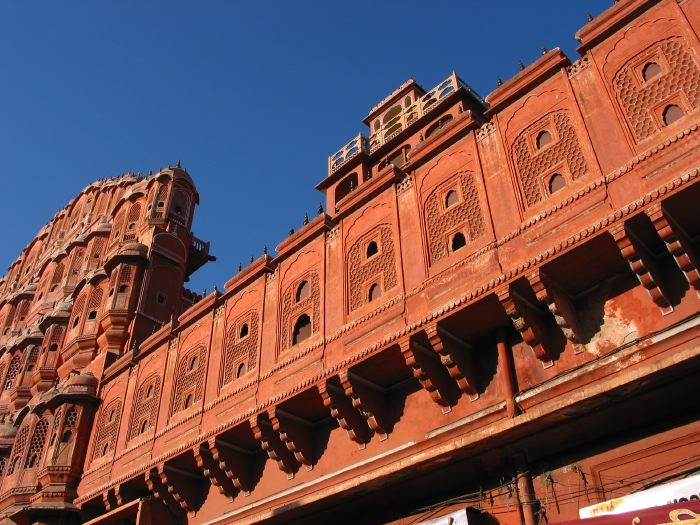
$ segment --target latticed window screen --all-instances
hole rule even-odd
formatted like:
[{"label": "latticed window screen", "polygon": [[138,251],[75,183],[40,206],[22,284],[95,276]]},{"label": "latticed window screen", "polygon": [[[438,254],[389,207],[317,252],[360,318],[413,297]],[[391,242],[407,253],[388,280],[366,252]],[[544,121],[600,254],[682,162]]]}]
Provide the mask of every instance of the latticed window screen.
[{"label": "latticed window screen", "polygon": [[10,362],[7,375],[5,381],[4,389],[7,390],[11,389],[14,385],[15,380],[20,371],[21,365],[20,355],[15,355]]},{"label": "latticed window screen", "polygon": [[88,268],[98,268],[104,248],[105,242],[104,238],[99,237],[95,239],[89,259],[88,264]]},{"label": "latticed window screen", "polygon": [[[257,358],[258,330],[258,324],[259,318],[258,313],[254,311],[234,321],[228,332],[225,344],[223,361],[222,384],[228,384],[236,378],[238,364],[241,362],[245,363],[247,371],[251,369],[255,366]],[[248,332],[245,337],[241,338],[240,328],[243,322],[248,326]]]},{"label": "latticed window screen", "polygon": [[112,239],[110,244],[113,244],[119,240],[120,235],[124,222],[125,216],[124,211],[118,215],[113,224],[112,235]]},{"label": "latticed window screen", "polygon": [[88,313],[92,311],[98,311],[102,303],[103,291],[101,288],[97,288],[92,291],[88,302],[87,311]]},{"label": "latticed window screen", "polygon": [[44,448],[48,427],[48,421],[46,418],[42,418],[36,425],[30,443],[24,467],[27,468],[33,468],[39,465]]},{"label": "latticed window screen", "polygon": [[127,222],[124,234],[124,241],[134,240],[136,237],[135,233],[137,224],[139,220],[141,211],[141,206],[139,203],[135,203],[130,207],[127,218]]},{"label": "latticed window screen", "polygon": [[38,359],[40,348],[39,346],[34,346],[30,351],[28,358],[26,367],[27,371],[32,371],[35,367]]},{"label": "latticed window screen", "polygon": [[51,281],[51,286],[55,285],[60,284],[60,283],[62,279],[64,270],[64,266],[63,262],[59,262],[55,267]]},{"label": "latticed window screen", "polygon": [[155,425],[156,421],[158,404],[160,396],[160,390],[161,380],[159,374],[148,378],[140,385],[136,393],[134,405],[133,407],[128,439],[130,440],[144,432]]},{"label": "latticed window screen", "polygon": [[72,314],[70,321],[68,326],[70,331],[77,327],[76,320],[79,323],[85,304],[86,300],[86,293],[82,292],[73,305]]},{"label": "latticed window screen", "polygon": [[175,379],[175,390],[171,407],[171,415],[190,406],[202,398],[204,388],[203,382],[206,365],[206,347],[200,346],[183,354],[178,363]]},{"label": "latticed window screen", "polygon": [[155,199],[152,205],[152,216],[155,218],[162,218],[164,213],[165,202],[167,195],[167,186],[164,185],[159,188]]},{"label": "latticed window screen", "polygon": [[96,435],[93,452],[93,460],[102,457],[114,449],[121,415],[121,400],[117,399],[105,406],[98,419],[98,423],[96,431]]},{"label": "latticed window screen", "polygon": [[9,469],[8,470],[8,475],[13,474],[18,468],[26,447],[29,431],[29,424],[25,422],[18,433],[10,456],[11,460]]},{"label": "latticed window screen", "polygon": [[64,428],[75,428],[77,424],[79,413],[78,409],[74,406],[70,406],[67,411],[66,414]]},{"label": "latticed window screen", "polygon": [[131,276],[131,272],[132,270],[131,266],[123,266],[120,273],[120,277],[119,282],[121,283],[125,283],[129,282]]},{"label": "latticed window screen", "polygon": [[81,249],[76,251],[75,255],[72,261],[68,277],[68,281],[72,283],[77,281],[79,276],[83,261],[84,251]]},{"label": "latticed window screen", "polygon": [[54,344],[60,346],[62,339],[64,331],[64,327],[60,325],[54,325],[52,330],[51,335],[49,342],[49,348]]}]

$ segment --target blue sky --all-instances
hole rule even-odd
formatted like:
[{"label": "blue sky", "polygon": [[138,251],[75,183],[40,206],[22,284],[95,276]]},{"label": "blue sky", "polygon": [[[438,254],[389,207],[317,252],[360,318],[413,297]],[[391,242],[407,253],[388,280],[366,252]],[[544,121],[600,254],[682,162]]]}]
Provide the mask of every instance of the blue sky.
[{"label": "blue sky", "polygon": [[199,291],[221,285],[266,244],[272,248],[285,238],[290,227],[300,227],[305,212],[314,213],[323,197],[313,187],[327,175],[327,157],[365,127],[361,121],[374,104],[410,77],[430,89],[454,70],[483,97],[495,88],[497,76],[505,80],[517,72],[520,59],[527,64],[539,56],[542,47],[561,47],[574,61],[577,57],[574,33],[585,24],[588,12],[595,16],[611,5],[613,0],[539,0],[398,2],[222,1],[0,1],[0,180],[4,198],[0,213],[4,236],[0,251],[0,275],[53,214],[92,181],[130,171],[148,172],[181,160],[197,184],[201,199],[194,225],[195,235],[210,242],[217,259],[194,274],[189,287]]}]

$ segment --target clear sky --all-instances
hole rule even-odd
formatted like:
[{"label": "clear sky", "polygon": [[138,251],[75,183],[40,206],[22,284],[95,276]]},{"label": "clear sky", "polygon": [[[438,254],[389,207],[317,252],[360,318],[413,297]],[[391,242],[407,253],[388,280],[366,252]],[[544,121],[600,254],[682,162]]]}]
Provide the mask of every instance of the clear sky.
[{"label": "clear sky", "polygon": [[519,60],[527,64],[539,57],[542,47],[561,47],[573,61],[578,57],[574,33],[585,24],[587,14],[597,15],[612,4],[612,0],[390,1],[359,2],[307,1],[22,1],[0,0],[0,185],[2,189],[0,275],[53,214],[92,181],[130,171],[146,173],[180,160],[196,182],[202,200],[195,215],[194,234],[212,242],[212,251],[219,259],[195,273],[189,286],[198,292],[222,284],[252,255],[259,256],[265,243],[271,250],[285,238],[290,227],[300,227],[305,211],[314,214],[323,196],[314,188],[327,174],[327,157],[365,128],[361,121],[373,105],[410,77],[429,90],[454,70],[483,97],[495,88],[497,76],[506,79],[517,73]]}]

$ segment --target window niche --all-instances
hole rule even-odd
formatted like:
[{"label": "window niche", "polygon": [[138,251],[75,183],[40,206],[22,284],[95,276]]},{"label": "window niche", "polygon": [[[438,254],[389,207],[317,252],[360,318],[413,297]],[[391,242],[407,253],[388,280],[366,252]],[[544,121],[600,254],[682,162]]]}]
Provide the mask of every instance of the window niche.
[{"label": "window niche", "polygon": [[357,173],[352,173],[347,176],[336,185],[335,192],[335,202],[337,203],[343,199],[356,189],[358,185],[358,177]]},{"label": "window niche", "polygon": [[310,292],[309,285],[308,281],[305,280],[298,284],[295,295],[295,302],[298,303],[309,297]]},{"label": "window niche", "polygon": [[368,259],[378,254],[379,252],[379,248],[378,244],[376,240],[373,240],[368,243],[366,250],[366,258]]},{"label": "window niche", "polygon": [[535,142],[537,150],[540,150],[554,142],[552,135],[548,130],[541,130],[537,135]]},{"label": "window niche", "polygon": [[368,302],[372,302],[380,298],[381,296],[381,289],[379,285],[380,284],[374,283],[369,287],[368,294]]},{"label": "window niche", "polygon": [[668,104],[664,109],[662,115],[663,122],[665,126],[667,126],[681,119],[684,115],[683,111],[678,105],[672,104]]},{"label": "window niche", "polygon": [[549,179],[548,184],[548,191],[550,195],[551,195],[563,189],[567,184],[566,180],[563,175],[558,173],[554,173]]},{"label": "window niche", "polygon": [[464,233],[460,232],[456,232],[451,238],[450,246],[452,253],[466,246],[467,242]]},{"label": "window niche", "polygon": [[312,326],[310,317],[306,314],[301,314],[297,319],[294,325],[292,336],[292,345],[296,345],[302,342],[307,339],[311,336],[311,330]]},{"label": "window niche", "polygon": [[444,204],[446,209],[451,207],[459,203],[459,196],[458,192],[454,189],[447,191],[444,200]]},{"label": "window niche", "polygon": [[659,76],[663,73],[663,69],[656,61],[651,61],[646,63],[643,67],[641,71],[642,77],[645,82],[648,82],[653,79]]}]

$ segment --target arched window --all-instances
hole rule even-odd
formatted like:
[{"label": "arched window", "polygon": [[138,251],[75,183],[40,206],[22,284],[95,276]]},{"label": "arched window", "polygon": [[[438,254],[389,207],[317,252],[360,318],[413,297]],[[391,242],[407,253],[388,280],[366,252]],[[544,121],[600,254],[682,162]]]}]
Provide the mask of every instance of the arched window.
[{"label": "arched window", "polygon": [[298,285],[297,290],[295,296],[295,300],[297,303],[305,299],[309,296],[309,286],[308,282],[304,280]]},{"label": "arched window", "polygon": [[95,310],[89,311],[87,319],[92,320],[96,319],[97,315],[97,311]]},{"label": "arched window", "polygon": [[459,202],[459,198],[458,194],[456,190],[450,190],[445,197],[445,207],[448,208],[458,203]]},{"label": "arched window", "polygon": [[546,146],[553,142],[553,138],[550,132],[546,130],[543,130],[537,135],[536,142],[537,149],[541,149]]},{"label": "arched window", "polygon": [[152,384],[148,386],[145,398],[150,399],[152,396],[154,391],[154,387]]},{"label": "arched window", "polygon": [[307,314],[301,314],[295,323],[293,333],[292,340],[292,344],[295,345],[309,338],[311,334],[311,320]]},{"label": "arched window", "polygon": [[241,328],[239,334],[239,338],[241,338],[241,339],[245,337],[249,334],[249,328],[247,323],[244,323]]},{"label": "arched window", "polygon": [[121,284],[118,289],[118,293],[126,293],[128,289],[128,286],[124,284]]},{"label": "arched window", "polygon": [[146,431],[148,423],[148,420],[143,420],[141,423],[139,430],[139,434],[143,434]]},{"label": "arched window", "polygon": [[454,118],[450,115],[445,115],[439,119],[428,128],[425,133],[425,138],[427,139],[441,129]]},{"label": "arched window", "polygon": [[548,186],[550,194],[553,194],[562,189],[566,186],[566,182],[565,178],[561,175],[556,173],[550,178]]},{"label": "arched window", "polygon": [[112,409],[109,414],[108,421],[110,423],[114,421],[116,416],[116,409]]},{"label": "arched window", "polygon": [[374,132],[375,132],[379,131],[380,127],[381,124],[379,119],[376,119],[373,124],[373,128]]},{"label": "arched window", "polygon": [[369,258],[378,253],[378,246],[376,242],[377,241],[371,241],[367,246],[366,253],[366,257]]},{"label": "arched window", "polygon": [[666,107],[663,112],[663,120],[665,125],[667,126],[675,122],[680,119],[684,116],[683,110],[677,105],[671,104]]},{"label": "arched window", "polygon": [[193,396],[192,394],[188,394],[185,399],[184,404],[184,408],[189,408],[191,405],[192,407],[193,400]]},{"label": "arched window", "polygon": [[377,299],[381,296],[381,290],[378,284],[376,283],[375,283],[370,286],[368,294],[368,301],[371,302]]},{"label": "arched window", "polygon": [[654,62],[649,62],[643,67],[642,72],[643,79],[648,82],[650,80],[658,76],[662,73],[662,68],[658,63]]},{"label": "arched window", "polygon": [[458,232],[452,237],[451,244],[451,249],[453,252],[458,250],[466,246],[466,238],[462,232]]},{"label": "arched window", "polygon": [[76,316],[72,325],[72,328],[76,328],[78,325],[80,320],[80,316]]},{"label": "arched window", "polygon": [[410,96],[406,96],[404,100],[404,107],[407,108],[411,105],[411,98]]},{"label": "arched window", "polygon": [[241,378],[246,372],[246,367],[245,363],[240,363],[237,368],[236,374],[236,378]]},{"label": "arched window", "polygon": [[353,191],[357,187],[358,183],[358,177],[356,173],[352,173],[346,177],[336,186],[335,193],[335,202],[338,202],[344,198]]},{"label": "arched window", "polygon": [[197,364],[197,356],[192,356],[189,362],[188,366],[188,370],[191,371],[195,369]]},{"label": "arched window", "polygon": [[102,456],[105,456],[109,450],[109,442],[107,443],[105,443],[102,448],[101,453]]}]

